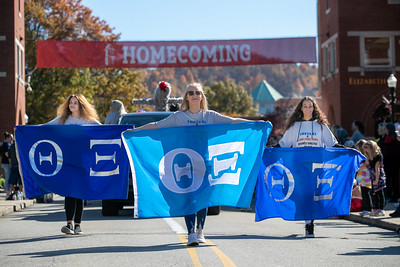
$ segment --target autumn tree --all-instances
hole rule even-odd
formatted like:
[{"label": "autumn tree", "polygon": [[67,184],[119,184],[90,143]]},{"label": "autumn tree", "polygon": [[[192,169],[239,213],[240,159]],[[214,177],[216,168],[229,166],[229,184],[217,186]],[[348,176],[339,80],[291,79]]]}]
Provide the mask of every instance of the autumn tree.
[{"label": "autumn tree", "polygon": [[210,109],[217,111],[230,116],[254,116],[257,112],[253,105],[252,98],[242,87],[237,85],[231,81],[228,80],[224,82],[213,82],[210,87],[206,86],[204,88],[206,94]]},{"label": "autumn tree", "polygon": [[141,98],[147,96],[148,92],[140,82],[140,73],[125,69],[78,69],[74,68],[66,69],[36,69],[36,40],[82,40],[105,41],[115,41],[119,39],[119,35],[113,33],[113,29],[103,20],[93,15],[91,10],[81,4],[81,0],[31,0],[25,2],[25,21],[26,53],[27,75],[32,74],[31,83],[33,90],[27,97],[27,112],[30,124],[37,124],[46,122],[56,115],[57,106],[64,101],[68,95],[75,93],[81,93],[95,106],[102,120],[108,112],[109,105],[113,99],[121,100],[125,105],[128,111],[134,108],[130,101],[134,98]]}]

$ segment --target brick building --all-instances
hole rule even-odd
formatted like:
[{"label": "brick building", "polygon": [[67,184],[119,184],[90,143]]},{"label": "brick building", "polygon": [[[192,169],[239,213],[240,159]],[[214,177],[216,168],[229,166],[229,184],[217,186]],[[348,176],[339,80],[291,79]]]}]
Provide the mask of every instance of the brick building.
[{"label": "brick building", "polygon": [[15,125],[25,124],[25,58],[24,9],[24,0],[8,0],[6,1],[1,1],[0,10],[0,98],[0,130],[2,135],[5,131],[12,132]]},{"label": "brick building", "polygon": [[[387,78],[393,73],[400,80],[400,5],[400,0],[384,0],[380,1],[370,0],[319,0],[317,5],[318,19],[318,48],[320,85],[322,96],[322,107],[331,124],[339,124],[351,134],[351,125],[354,120],[361,120],[366,127],[366,136],[370,137],[374,135],[375,120],[370,116],[383,101],[382,95],[390,100],[390,91],[387,85]],[[400,106],[396,104],[396,121],[400,120]],[[400,81],[399,80],[396,90],[399,96]]]}]

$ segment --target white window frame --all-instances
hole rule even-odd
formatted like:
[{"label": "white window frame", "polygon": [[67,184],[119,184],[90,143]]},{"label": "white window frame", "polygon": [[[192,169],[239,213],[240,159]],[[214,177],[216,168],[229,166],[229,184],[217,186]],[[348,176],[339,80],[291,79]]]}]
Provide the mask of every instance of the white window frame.
[{"label": "white window frame", "polygon": [[328,40],[321,44],[322,56],[322,74],[323,78],[322,79],[324,80],[333,76],[338,73],[337,60],[337,47],[336,42],[338,35],[336,32],[335,34],[331,36]]},{"label": "white window frame", "polygon": [[24,48],[17,38],[16,40],[15,38],[16,44],[16,53],[15,57],[16,63],[16,79],[18,79],[24,86],[25,84],[25,73],[24,68],[25,70],[24,63]]},{"label": "white window frame", "polygon": [[[346,33],[350,37],[359,37],[359,56],[360,62],[359,66],[349,66],[348,69],[349,72],[360,72],[363,76],[366,71],[378,72],[379,71],[400,71],[400,67],[396,67],[395,42],[395,37],[400,35],[400,31],[350,31]],[[390,64],[388,65],[366,65],[365,54],[365,38],[382,38],[380,37],[389,38],[389,54],[388,56]]]}]

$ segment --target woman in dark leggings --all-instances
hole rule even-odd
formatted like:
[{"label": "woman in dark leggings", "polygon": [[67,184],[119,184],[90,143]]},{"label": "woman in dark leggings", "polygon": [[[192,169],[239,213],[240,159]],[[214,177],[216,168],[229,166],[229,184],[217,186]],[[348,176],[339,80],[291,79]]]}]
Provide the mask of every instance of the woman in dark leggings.
[{"label": "woman in dark leggings", "polygon": [[[100,124],[98,120],[98,116],[96,111],[94,107],[89,103],[83,95],[78,94],[76,95],[70,95],[66,101],[58,107],[57,113],[58,117],[51,121],[45,124],[50,125],[73,125],[96,124]],[[82,199],[79,199],[67,196],[65,199],[65,209],[66,215],[67,225],[62,227],[61,232],[68,234],[83,234],[80,226],[83,214],[83,207],[84,203]]]}]

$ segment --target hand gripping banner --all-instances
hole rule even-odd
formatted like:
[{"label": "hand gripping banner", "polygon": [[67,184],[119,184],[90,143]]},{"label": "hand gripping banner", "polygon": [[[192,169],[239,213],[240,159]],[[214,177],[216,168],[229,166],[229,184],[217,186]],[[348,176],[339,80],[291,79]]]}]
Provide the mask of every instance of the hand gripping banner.
[{"label": "hand gripping banner", "polygon": [[321,219],[335,216],[348,215],[350,211],[351,191],[356,172],[360,163],[365,157],[354,149],[308,147],[310,148],[269,148],[265,149],[256,187],[256,222],[269,218],[280,217],[286,220],[306,220]]},{"label": "hand gripping banner", "polygon": [[192,214],[209,206],[218,206],[249,207],[252,198],[263,151],[272,127],[270,122],[245,122],[242,123],[165,128],[153,130],[129,131],[123,133],[124,141],[131,165],[135,197],[134,214],[136,218],[165,217],[182,216]]},{"label": "hand gripping banner", "polygon": [[126,125],[90,125],[86,126],[76,125],[42,125],[40,126],[16,126],[15,134],[17,145],[21,176],[23,180],[24,188],[27,197],[31,198],[52,192],[60,195],[90,200],[109,199],[127,199],[129,182],[128,180],[129,168],[127,155],[121,140],[121,133],[132,126]]}]

